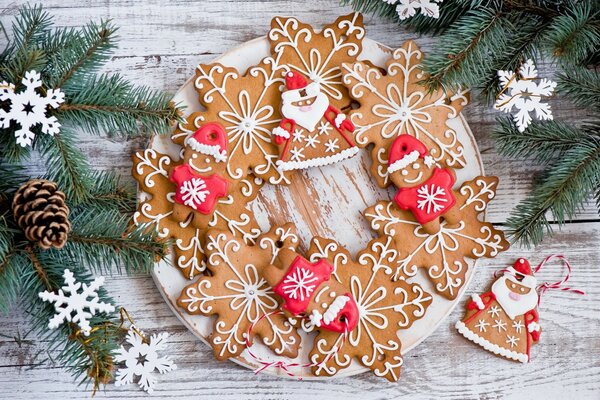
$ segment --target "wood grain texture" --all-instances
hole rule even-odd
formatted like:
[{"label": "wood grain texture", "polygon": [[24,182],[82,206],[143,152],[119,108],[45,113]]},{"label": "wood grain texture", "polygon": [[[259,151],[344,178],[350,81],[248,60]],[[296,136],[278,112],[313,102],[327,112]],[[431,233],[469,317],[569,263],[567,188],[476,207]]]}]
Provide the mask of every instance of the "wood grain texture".
[{"label": "wood grain texture", "polygon": [[[541,342],[532,349],[532,363],[524,365],[496,358],[464,339],[454,331],[453,323],[463,315],[462,306],[429,338],[406,356],[402,379],[396,384],[387,383],[368,374],[322,382],[302,382],[257,375],[232,363],[215,361],[209,348],[194,338],[179,322],[167,307],[150,277],[114,277],[107,279],[107,287],[120,303],[135,315],[137,324],[148,331],[167,331],[171,332],[171,354],[180,369],[161,377],[154,398],[250,399],[375,399],[409,397],[413,399],[567,398],[600,399],[600,280],[600,219],[591,202],[573,223],[535,249],[525,250],[515,247],[495,259],[481,261],[469,292],[486,291],[494,271],[512,263],[515,257],[526,256],[536,263],[544,254],[561,253],[570,258],[575,270],[571,284],[588,292],[585,297],[555,292],[543,297],[540,311],[543,330]],[[317,25],[326,23],[351,9],[339,7],[334,0],[270,1],[199,1],[121,0],[44,0],[44,5],[56,18],[57,26],[78,26],[90,19],[112,18],[119,27],[120,46],[104,71],[120,73],[139,83],[174,93],[192,74],[195,64],[209,61],[231,48],[267,32],[270,19],[275,15],[290,14]],[[47,344],[31,335],[20,346],[12,337],[30,330],[25,311],[17,311],[0,319],[0,398],[82,399],[90,396],[85,387],[77,385],[68,374],[50,361],[44,362]],[[500,176],[501,181],[496,199],[491,204],[487,219],[502,226],[514,204],[525,196],[531,185],[532,173],[541,169],[521,160],[510,160],[498,155],[489,136],[497,112],[484,105],[473,103],[464,112],[478,143],[487,173]],[[91,135],[81,139],[80,146],[97,168],[115,168],[125,176],[129,176],[131,151],[145,147],[144,141],[110,142]],[[365,21],[369,37],[394,47],[413,36],[378,18],[367,16]],[[554,117],[577,123],[586,115],[566,100],[552,99]],[[110,399],[146,397],[135,385],[117,388],[112,385],[95,397]],[[0,4],[0,21],[8,25],[23,1],[2,0]],[[418,42],[425,52],[432,47],[435,39],[419,37]],[[538,277],[543,280],[557,278],[559,271],[548,269]],[[552,66],[540,65],[543,76],[552,76]],[[301,184],[291,190],[302,190]],[[34,162],[33,169],[42,168]]]}]

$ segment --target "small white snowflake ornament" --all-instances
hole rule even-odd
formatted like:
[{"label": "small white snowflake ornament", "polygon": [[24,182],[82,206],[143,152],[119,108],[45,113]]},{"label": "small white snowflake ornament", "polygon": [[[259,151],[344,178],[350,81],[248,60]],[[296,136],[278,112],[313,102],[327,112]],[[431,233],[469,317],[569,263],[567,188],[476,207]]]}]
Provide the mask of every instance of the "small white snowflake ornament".
[{"label": "small white snowflake ornament", "polygon": [[529,59],[519,68],[518,75],[512,71],[499,70],[498,73],[500,84],[501,92],[496,101],[494,107],[499,110],[508,113],[512,111],[513,107],[519,111],[513,115],[513,119],[517,127],[519,132],[524,132],[532,121],[531,112],[535,112],[536,118],[540,120],[553,120],[550,104],[542,102],[543,99],[550,96],[554,93],[557,83],[545,78],[541,79],[538,78],[538,72],[532,60]]},{"label": "small white snowflake ornament", "polygon": [[97,290],[104,284],[104,277],[98,277],[89,285],[76,281],[73,274],[69,269],[65,269],[63,274],[65,285],[56,293],[45,291],[39,293],[39,297],[44,301],[54,303],[56,313],[50,320],[48,326],[51,329],[55,329],[65,321],[77,324],[84,335],[89,336],[91,328],[89,319],[99,312],[113,312],[115,309],[113,305],[99,301]]},{"label": "small white snowflake ornament", "polygon": [[0,83],[0,101],[10,101],[10,105],[8,111],[0,109],[0,128],[9,129],[12,120],[20,126],[20,129],[15,132],[16,142],[23,147],[31,145],[36,134],[30,130],[41,123],[41,131],[52,136],[59,132],[60,124],[54,116],[47,116],[48,107],[53,108],[58,108],[60,104],[64,102],[64,93],[57,89],[47,89],[44,97],[36,90],[42,86],[41,75],[33,70],[25,73],[22,83],[26,87],[24,91],[16,93],[14,85],[6,82]]},{"label": "small white snowflake ornament", "polygon": [[414,16],[417,12],[418,9],[422,15],[436,19],[439,18],[439,5],[436,3],[440,3],[444,0],[399,0],[382,0],[385,2],[392,5],[398,3],[396,7],[396,11],[400,20],[404,20]]},{"label": "small white snowflake ornament", "polygon": [[133,383],[135,376],[139,377],[138,384],[142,389],[149,393],[153,392],[157,381],[153,374],[155,370],[162,374],[178,369],[177,366],[167,357],[159,357],[158,352],[165,349],[165,344],[168,337],[168,333],[152,334],[147,342],[144,339],[143,332],[139,331],[132,325],[127,334],[126,341],[131,345],[127,350],[123,345],[118,349],[115,355],[115,361],[121,363],[125,363],[124,367],[117,370],[115,382],[115,386],[120,386]]}]

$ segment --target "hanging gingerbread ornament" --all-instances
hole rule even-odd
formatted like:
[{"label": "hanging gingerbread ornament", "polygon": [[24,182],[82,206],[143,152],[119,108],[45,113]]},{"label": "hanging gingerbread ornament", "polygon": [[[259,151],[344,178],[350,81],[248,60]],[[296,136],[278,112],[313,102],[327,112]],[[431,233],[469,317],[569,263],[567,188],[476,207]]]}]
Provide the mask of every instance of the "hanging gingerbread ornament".
[{"label": "hanging gingerbread ornament", "polygon": [[318,328],[340,333],[349,332],[355,328],[359,319],[358,308],[354,299],[340,283],[330,278],[335,268],[324,259],[311,263],[296,252],[286,249],[281,249],[275,262],[264,269],[263,276],[273,288],[274,293],[284,300],[283,309],[295,316],[300,316],[308,318],[312,324]]},{"label": "hanging gingerbread ornament", "polygon": [[[569,279],[571,267],[563,256],[550,256],[533,270],[527,260],[523,258],[518,259],[512,267],[502,270],[503,274],[493,283],[490,291],[480,295],[474,294],[467,305],[467,311],[464,318],[456,323],[457,330],[468,339],[497,355],[513,360],[525,363],[530,361],[530,349],[532,344],[539,341],[542,330],[539,320],[538,309],[541,293],[549,289],[557,289],[583,294],[582,291],[561,286]],[[544,283],[538,286],[534,273],[538,272],[548,261],[554,257],[562,259],[569,271],[563,280],[553,283]]]},{"label": "hanging gingerbread ornament", "polygon": [[428,234],[436,234],[440,228],[440,216],[452,225],[459,223],[461,217],[459,210],[455,207],[456,197],[451,188],[455,182],[455,174],[451,169],[438,167],[433,158],[428,154],[428,150],[424,143],[407,133],[399,136],[393,142],[389,152],[388,167],[388,172],[390,179],[398,188],[394,200],[401,209],[411,211],[415,218],[423,227]]},{"label": "hanging gingerbread ornament", "polygon": [[69,214],[69,208],[65,202],[65,194],[59,190],[56,183],[41,179],[33,179],[22,185],[15,194],[12,205],[14,219],[23,231],[28,240],[37,244],[44,249],[54,248],[61,249],[66,243],[71,228],[71,224],[68,218]]},{"label": "hanging gingerbread ornament", "polygon": [[279,159],[276,166],[283,171],[301,169],[331,164],[353,156],[359,152],[352,139],[354,126],[344,113],[332,106],[326,93],[322,91],[319,82],[308,83],[304,76],[296,72],[291,71],[286,74],[286,90],[281,94],[282,103],[281,107],[282,121],[272,132],[279,149]]}]

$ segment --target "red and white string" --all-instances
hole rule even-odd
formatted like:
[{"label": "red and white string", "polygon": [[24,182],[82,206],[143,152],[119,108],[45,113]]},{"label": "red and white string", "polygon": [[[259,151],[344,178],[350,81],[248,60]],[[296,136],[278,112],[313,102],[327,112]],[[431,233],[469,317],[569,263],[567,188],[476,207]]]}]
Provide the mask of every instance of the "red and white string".
[{"label": "red and white string", "polygon": [[257,324],[262,320],[270,316],[283,314],[283,311],[277,310],[264,314],[250,325],[246,334],[246,349],[251,358],[259,364],[262,364],[253,372],[257,374],[271,367],[279,368],[285,372],[288,376],[297,378],[302,381],[302,377],[299,377],[289,369],[298,367],[303,368],[309,368],[321,366],[329,361],[333,357],[337,355],[346,342],[349,331],[347,329],[342,335],[342,340],[335,350],[327,355],[324,359],[318,362],[304,363],[280,361],[268,361],[261,358],[254,353],[251,349],[251,344],[252,332],[256,324]]},{"label": "red and white string", "polygon": [[545,282],[538,286],[537,290],[539,294],[538,301],[538,307],[541,301],[542,294],[549,290],[557,290],[575,293],[577,294],[584,295],[585,293],[584,291],[567,286],[563,286],[569,279],[571,275],[572,268],[568,260],[562,255],[551,255],[547,257],[535,268],[533,272],[536,273],[548,262],[553,259],[557,259],[561,260],[566,267],[567,271],[564,277],[560,280],[552,283],[548,282]]}]

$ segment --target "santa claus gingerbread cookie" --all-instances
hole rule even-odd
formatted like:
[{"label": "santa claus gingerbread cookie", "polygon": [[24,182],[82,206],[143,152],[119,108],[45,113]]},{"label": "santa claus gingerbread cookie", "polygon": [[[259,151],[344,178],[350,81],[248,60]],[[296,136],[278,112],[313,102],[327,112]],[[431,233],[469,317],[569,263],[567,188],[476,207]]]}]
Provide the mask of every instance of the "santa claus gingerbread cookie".
[{"label": "santa claus gingerbread cookie", "polygon": [[513,267],[506,269],[503,275],[494,282],[490,291],[480,295],[474,294],[467,306],[467,312],[463,320],[457,322],[456,327],[459,332],[468,339],[497,355],[525,363],[530,360],[530,351],[531,345],[539,340],[541,332],[537,309],[539,296],[536,289],[537,281],[527,260],[520,258],[515,262]]},{"label": "santa claus gingerbread cookie", "polygon": [[286,75],[286,89],[281,96],[282,102],[281,109],[282,119],[280,125],[273,130],[275,142],[279,147],[279,160],[277,164],[280,169],[287,170],[301,169],[331,164],[353,156],[359,152],[352,139],[354,127],[344,113],[332,106],[326,93],[322,91],[320,84],[316,82],[308,83],[304,76],[291,70]]}]

